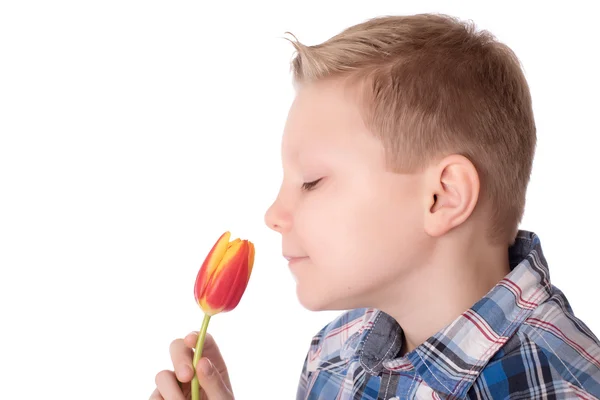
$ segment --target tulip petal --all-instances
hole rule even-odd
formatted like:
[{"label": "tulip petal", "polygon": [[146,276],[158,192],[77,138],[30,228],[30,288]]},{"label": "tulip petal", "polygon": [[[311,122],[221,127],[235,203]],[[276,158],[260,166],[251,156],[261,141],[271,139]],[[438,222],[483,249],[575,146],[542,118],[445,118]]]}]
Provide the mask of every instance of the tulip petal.
[{"label": "tulip petal", "polygon": [[225,305],[224,312],[229,311],[235,308],[239,303],[247,287],[248,282],[246,269],[240,269],[231,288],[230,293]]},{"label": "tulip petal", "polygon": [[213,277],[219,275],[224,268],[227,268],[227,265],[231,263],[234,258],[238,259],[238,254],[243,246],[245,241],[243,241],[238,238],[230,243],[217,268],[211,276],[211,282]]},{"label": "tulip petal", "polygon": [[237,238],[236,239],[232,241],[228,244],[227,249],[231,248],[233,244],[239,243],[241,239]]},{"label": "tulip petal", "polygon": [[249,250],[248,261],[248,280],[249,280],[251,275],[254,263],[255,250],[254,245],[252,242],[248,241]]},{"label": "tulip petal", "polygon": [[248,273],[249,267],[248,262],[250,254],[251,248],[250,244],[247,240],[244,244],[247,249],[246,254],[246,262],[238,269],[234,280],[231,286],[229,295],[225,304],[225,307],[223,311],[229,311],[235,308],[239,303],[247,287],[249,274]]},{"label": "tulip petal", "polygon": [[198,303],[203,312],[208,315],[211,316],[215,315],[223,311],[223,307],[219,308],[213,308],[207,303],[205,299],[201,299]]},{"label": "tulip petal", "polygon": [[197,275],[194,289],[194,293],[197,303],[203,295],[212,275],[221,263],[229,247],[230,231],[225,231],[213,246],[203,263]]},{"label": "tulip petal", "polygon": [[209,307],[213,309],[223,308],[223,310],[228,310],[232,309],[228,303],[232,297],[233,292],[236,296],[239,292],[243,293],[247,284],[247,268],[249,247],[246,241],[241,241],[230,249],[225,256],[217,274],[211,280],[210,284],[206,291],[205,299]]}]

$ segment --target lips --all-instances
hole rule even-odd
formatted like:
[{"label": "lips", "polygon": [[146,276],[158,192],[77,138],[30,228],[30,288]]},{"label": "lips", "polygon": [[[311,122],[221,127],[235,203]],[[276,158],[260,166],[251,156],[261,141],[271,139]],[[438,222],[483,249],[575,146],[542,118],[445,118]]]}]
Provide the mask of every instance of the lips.
[{"label": "lips", "polygon": [[308,257],[294,257],[284,256],[288,262],[289,265],[296,263],[303,260],[308,259]]},{"label": "lips", "polygon": [[294,259],[304,258],[308,258],[305,256],[293,256],[285,255],[284,253],[283,257],[287,260],[290,261]]}]

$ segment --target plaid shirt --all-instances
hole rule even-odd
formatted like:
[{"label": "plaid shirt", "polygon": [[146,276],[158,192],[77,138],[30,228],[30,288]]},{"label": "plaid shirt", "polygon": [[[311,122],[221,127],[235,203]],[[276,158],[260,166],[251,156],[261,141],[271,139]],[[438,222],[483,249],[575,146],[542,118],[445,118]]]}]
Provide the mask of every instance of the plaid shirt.
[{"label": "plaid shirt", "polygon": [[520,231],[514,244],[509,250],[511,272],[484,297],[450,324],[405,356],[398,356],[402,341],[402,331],[396,320],[374,308],[355,309],[341,315],[322,329],[313,339],[304,364],[297,393],[297,400],[456,399],[600,399],[600,342],[584,323],[575,317],[569,304],[562,292],[550,283],[548,267],[537,236],[532,232]]}]

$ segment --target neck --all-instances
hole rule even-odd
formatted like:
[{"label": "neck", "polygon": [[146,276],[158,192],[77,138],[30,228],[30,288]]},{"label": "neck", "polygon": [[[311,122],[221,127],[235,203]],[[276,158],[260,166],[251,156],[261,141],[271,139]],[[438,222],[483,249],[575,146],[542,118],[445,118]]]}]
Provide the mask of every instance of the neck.
[{"label": "neck", "polygon": [[420,344],[452,322],[484,296],[503,278],[510,272],[507,246],[494,247],[482,242],[481,238],[470,237],[457,243],[456,238],[438,239],[433,247],[427,262],[408,275],[400,278],[401,282],[393,282],[381,298],[385,299],[374,306],[393,317],[401,325],[404,335],[402,354],[412,351]]}]

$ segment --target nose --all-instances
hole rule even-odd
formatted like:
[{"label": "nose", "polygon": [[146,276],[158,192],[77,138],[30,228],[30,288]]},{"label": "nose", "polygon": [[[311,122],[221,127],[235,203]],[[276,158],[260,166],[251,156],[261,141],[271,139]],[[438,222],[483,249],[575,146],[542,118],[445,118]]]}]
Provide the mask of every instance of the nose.
[{"label": "nose", "polygon": [[266,211],[264,219],[267,226],[271,229],[280,233],[286,232],[290,230],[292,224],[292,220],[290,212],[283,207],[280,196],[278,196],[271,206]]}]

